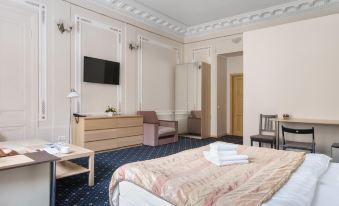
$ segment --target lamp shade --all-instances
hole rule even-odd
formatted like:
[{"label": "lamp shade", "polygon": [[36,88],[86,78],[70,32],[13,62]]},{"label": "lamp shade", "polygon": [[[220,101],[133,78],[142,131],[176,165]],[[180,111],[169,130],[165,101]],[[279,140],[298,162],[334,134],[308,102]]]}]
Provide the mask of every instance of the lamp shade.
[{"label": "lamp shade", "polygon": [[67,95],[67,98],[78,98],[79,97],[79,93],[76,91],[74,90],[76,89],[71,89],[70,93]]}]

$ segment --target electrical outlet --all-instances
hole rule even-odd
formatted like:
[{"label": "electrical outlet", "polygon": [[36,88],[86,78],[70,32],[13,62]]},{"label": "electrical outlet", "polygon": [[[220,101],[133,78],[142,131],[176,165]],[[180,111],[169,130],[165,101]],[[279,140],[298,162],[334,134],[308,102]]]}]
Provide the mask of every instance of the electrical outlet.
[{"label": "electrical outlet", "polygon": [[68,137],[66,136],[58,136],[57,138],[58,142],[63,143],[67,143],[68,141]]}]

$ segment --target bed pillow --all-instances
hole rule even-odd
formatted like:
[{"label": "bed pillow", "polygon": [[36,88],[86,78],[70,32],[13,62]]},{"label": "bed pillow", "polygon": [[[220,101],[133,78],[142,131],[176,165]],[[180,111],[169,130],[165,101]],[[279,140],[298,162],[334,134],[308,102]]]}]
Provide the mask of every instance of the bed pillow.
[{"label": "bed pillow", "polygon": [[311,206],[312,202],[318,182],[321,177],[328,169],[331,158],[325,155],[321,154],[307,154],[303,163],[296,171],[291,177],[285,185],[278,191],[277,191],[271,199],[262,205],[263,206],[299,206]]},{"label": "bed pillow", "polygon": [[326,155],[322,154],[306,154],[305,160],[301,168],[300,166],[300,170],[306,170],[311,172],[319,178],[326,172],[332,159],[332,158]]}]

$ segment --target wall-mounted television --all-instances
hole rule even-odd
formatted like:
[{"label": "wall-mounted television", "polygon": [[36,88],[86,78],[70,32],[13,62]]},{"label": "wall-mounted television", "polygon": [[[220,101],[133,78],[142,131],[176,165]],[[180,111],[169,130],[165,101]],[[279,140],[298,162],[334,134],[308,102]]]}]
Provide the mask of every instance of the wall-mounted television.
[{"label": "wall-mounted television", "polygon": [[119,85],[120,69],[120,63],[118,62],[109,61],[85,56],[84,59],[83,81],[86,82],[97,83],[106,84]]}]

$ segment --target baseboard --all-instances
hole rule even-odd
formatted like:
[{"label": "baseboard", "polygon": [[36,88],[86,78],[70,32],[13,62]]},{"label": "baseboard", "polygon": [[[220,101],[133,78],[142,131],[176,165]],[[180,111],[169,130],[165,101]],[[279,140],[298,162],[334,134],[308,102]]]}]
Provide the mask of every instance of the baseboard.
[{"label": "baseboard", "polygon": [[221,134],[216,137],[217,138],[222,137],[230,134],[224,133]]}]

